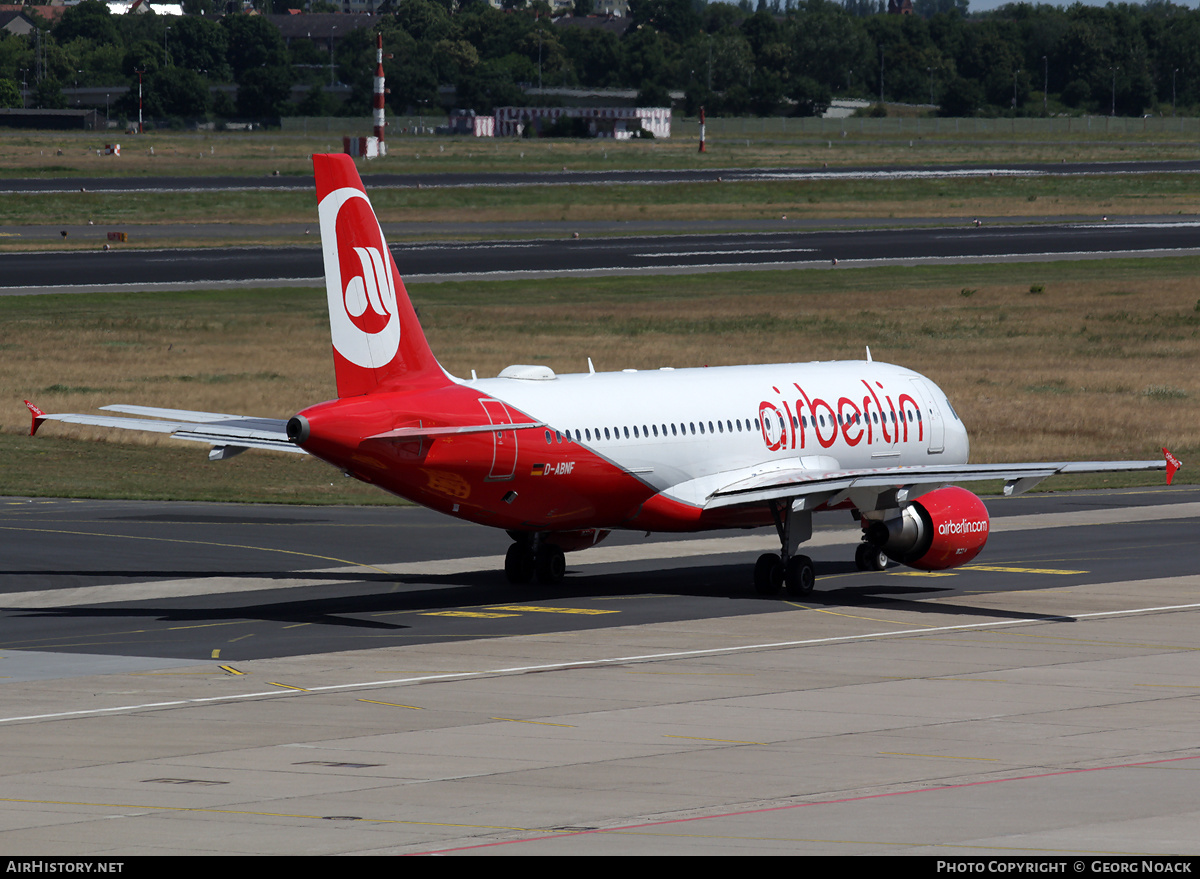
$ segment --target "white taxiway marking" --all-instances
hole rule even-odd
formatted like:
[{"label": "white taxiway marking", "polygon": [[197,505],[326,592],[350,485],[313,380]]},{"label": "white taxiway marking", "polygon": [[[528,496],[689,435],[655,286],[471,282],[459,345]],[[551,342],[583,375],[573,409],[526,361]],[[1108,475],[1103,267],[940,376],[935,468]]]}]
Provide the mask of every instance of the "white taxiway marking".
[{"label": "white taxiway marking", "polygon": [[816,248],[768,248],[766,249],[723,250],[680,251],[672,252],[653,252],[633,253],[633,257],[650,258],[706,256],[713,257],[743,255],[809,253],[816,252]]},{"label": "white taxiway marking", "polygon": [[[710,655],[725,655],[755,651],[802,647],[905,636],[921,636],[1022,625],[1035,626],[1059,624],[1059,620],[1035,619],[1018,619],[965,624],[874,632],[822,638],[752,644],[738,646],[570,661],[538,665],[507,667],[466,672],[419,675],[387,680],[376,680],[296,689],[260,691],[209,697],[112,706],[105,708],[5,717],[0,717],[0,723],[38,721],[74,718],[267,698],[297,698],[316,693],[357,691],[436,682],[476,679],[559,670],[601,667],[614,664],[647,663]],[[1087,619],[1113,618],[1143,614],[1197,610],[1200,604],[1193,604],[1136,608],[1125,610],[1063,615],[1060,620],[1075,622]],[[1200,585],[1200,576],[1182,578],[1164,578],[1171,581],[1188,580]],[[1134,582],[1129,585],[1136,591],[1140,583]]]}]

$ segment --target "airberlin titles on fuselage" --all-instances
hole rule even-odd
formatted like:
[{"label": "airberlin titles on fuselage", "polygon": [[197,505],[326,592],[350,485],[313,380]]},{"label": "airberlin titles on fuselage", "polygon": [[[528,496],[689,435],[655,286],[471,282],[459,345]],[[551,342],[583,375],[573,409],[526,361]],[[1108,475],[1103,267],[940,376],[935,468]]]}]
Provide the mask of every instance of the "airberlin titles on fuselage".
[{"label": "airberlin titles on fuselage", "polygon": [[778,387],[772,387],[778,402],[760,401],[759,412],[763,440],[769,450],[806,449],[809,429],[822,448],[832,448],[840,433],[848,446],[857,446],[865,439],[868,446],[880,442],[890,445],[909,439],[909,425],[915,423],[918,441],[924,440],[924,424],[920,407],[910,393],[899,394],[895,403],[878,380],[874,389],[868,381],[860,379],[867,392],[860,406],[848,396],[838,396],[836,408],[820,397],[810,397],[798,383],[791,383],[799,395],[791,405]]}]

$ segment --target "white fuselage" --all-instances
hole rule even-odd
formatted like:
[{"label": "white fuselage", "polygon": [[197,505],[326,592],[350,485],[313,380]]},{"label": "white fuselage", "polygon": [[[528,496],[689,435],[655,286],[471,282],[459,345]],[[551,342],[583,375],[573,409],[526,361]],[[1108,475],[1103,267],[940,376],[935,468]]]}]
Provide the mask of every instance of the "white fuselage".
[{"label": "white fuselage", "polygon": [[666,493],[687,484],[689,495],[717,487],[732,474],[796,465],[822,469],[883,467],[935,463],[966,463],[970,449],[966,431],[943,392],[918,372],[869,360],[704,368],[645,370],[555,376],[544,368],[519,368],[512,371],[532,377],[503,377],[463,382],[546,424],[547,445],[574,442]]}]

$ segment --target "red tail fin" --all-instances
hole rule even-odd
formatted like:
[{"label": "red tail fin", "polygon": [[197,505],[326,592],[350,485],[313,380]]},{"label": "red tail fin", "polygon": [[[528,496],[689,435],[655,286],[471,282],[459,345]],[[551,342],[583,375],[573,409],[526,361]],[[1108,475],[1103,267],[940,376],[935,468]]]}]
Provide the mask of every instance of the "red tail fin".
[{"label": "red tail fin", "polygon": [[313,155],[338,397],[356,396],[384,388],[449,382],[430,350],[352,159],[344,154]]}]

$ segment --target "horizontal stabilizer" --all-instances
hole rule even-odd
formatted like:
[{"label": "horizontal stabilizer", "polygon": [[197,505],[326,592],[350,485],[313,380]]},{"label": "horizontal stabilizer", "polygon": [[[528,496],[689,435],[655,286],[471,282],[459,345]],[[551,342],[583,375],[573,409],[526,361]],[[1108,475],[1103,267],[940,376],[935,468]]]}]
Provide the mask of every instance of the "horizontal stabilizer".
[{"label": "horizontal stabilizer", "polygon": [[142,431],[169,434],[176,439],[208,443],[225,450],[216,456],[210,455],[213,460],[228,458],[247,448],[256,448],[305,454],[303,450],[288,440],[285,420],[185,410],[123,405],[105,406],[102,410],[149,417],[128,417],[70,413],[48,414],[27,403],[34,414],[34,430],[45,420],[114,429]]}]

